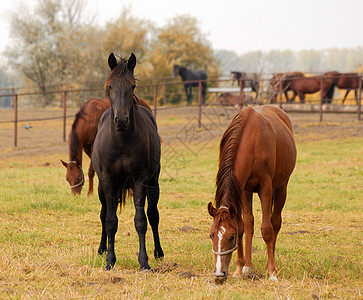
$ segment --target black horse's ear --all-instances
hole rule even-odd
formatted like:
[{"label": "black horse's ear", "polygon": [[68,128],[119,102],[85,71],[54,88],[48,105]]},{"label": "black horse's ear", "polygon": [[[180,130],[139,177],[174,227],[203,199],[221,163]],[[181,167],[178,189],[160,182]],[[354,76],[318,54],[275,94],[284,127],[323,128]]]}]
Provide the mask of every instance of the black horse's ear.
[{"label": "black horse's ear", "polygon": [[112,53],[111,53],[108,58],[108,64],[111,70],[113,70],[117,65],[117,60],[114,54]]},{"label": "black horse's ear", "polygon": [[216,210],[217,212],[216,208],[214,208],[212,203],[210,202],[209,201],[207,208],[208,208],[208,212],[213,218],[216,214]]},{"label": "black horse's ear", "polygon": [[131,54],[128,60],[127,64],[127,68],[131,71],[133,72],[136,65],[136,57],[134,53],[131,53]]}]

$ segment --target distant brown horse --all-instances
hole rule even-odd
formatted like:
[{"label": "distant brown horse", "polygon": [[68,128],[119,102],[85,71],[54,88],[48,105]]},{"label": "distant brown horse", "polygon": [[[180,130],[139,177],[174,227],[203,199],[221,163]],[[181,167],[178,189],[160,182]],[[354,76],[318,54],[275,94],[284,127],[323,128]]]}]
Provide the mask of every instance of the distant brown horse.
[{"label": "distant brown horse", "polygon": [[[82,149],[91,159],[94,140],[97,133],[99,121],[104,111],[111,107],[110,99],[103,100],[99,99],[91,99],[82,105],[76,115],[69,135],[69,162],[61,161],[62,163],[67,169],[66,179],[69,183],[72,194],[80,194],[85,181],[82,166]],[[93,167],[92,160],[91,160],[88,171],[89,185],[87,196],[93,193],[93,180],[95,172]],[[135,97],[136,104],[143,106],[151,111],[151,107],[142,99]]]},{"label": "distant brown horse", "polygon": [[[219,166],[216,181],[215,208],[211,202],[208,205],[208,212],[213,218],[210,234],[213,244],[214,259],[215,263],[214,275],[218,281],[226,280],[233,251],[237,249],[237,267],[234,275],[250,275],[252,271],[251,253],[252,249],[252,238],[254,230],[254,220],[252,208],[252,193],[258,193],[261,202],[262,214],[261,232],[267,247],[268,258],[266,268],[271,280],[276,280],[276,268],[274,256],[277,236],[281,227],[281,213],[285,203],[289,178],[295,166],[296,156],[296,148],[292,133],[292,125],[287,115],[281,109],[270,106],[249,107],[239,112],[234,118],[222,137],[220,145]],[[243,244],[242,237],[245,232],[245,256],[243,252]]]},{"label": "distant brown horse", "polygon": [[362,76],[356,73],[341,73],[333,71],[334,72],[328,72],[324,74],[326,75],[333,80],[334,85],[332,89],[332,92],[330,97],[333,98],[334,92],[334,87],[338,87],[340,89],[345,89],[347,90],[342,101],[343,105],[348,95],[350,91],[350,90],[354,90],[355,95],[355,99],[358,105],[358,93],[359,87],[362,88]]},{"label": "distant brown horse", "polygon": [[287,88],[293,92],[293,97],[288,101],[293,102],[296,96],[299,96],[300,103],[305,103],[305,94],[311,94],[320,91],[322,99],[323,99],[323,103],[331,103],[330,92],[333,86],[333,80],[329,78],[325,75],[320,75],[308,77],[296,77],[296,75],[288,76],[282,80],[283,88]]},{"label": "distant brown horse", "polygon": [[281,84],[281,92],[284,93],[287,102],[290,102],[288,95],[288,91],[292,89],[290,89],[290,85],[291,80],[293,80],[297,78],[304,77],[304,73],[300,72],[291,72],[289,73],[278,73],[274,74],[270,81],[270,86],[269,86],[272,91],[272,97],[270,102],[272,103],[276,103],[277,101],[277,96],[280,92],[280,82]]}]

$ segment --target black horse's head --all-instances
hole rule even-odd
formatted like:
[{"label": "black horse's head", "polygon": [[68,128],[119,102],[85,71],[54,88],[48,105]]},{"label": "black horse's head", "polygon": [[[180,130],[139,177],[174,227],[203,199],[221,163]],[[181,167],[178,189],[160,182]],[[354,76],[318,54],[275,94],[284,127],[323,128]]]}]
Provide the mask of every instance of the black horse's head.
[{"label": "black horse's head", "polygon": [[112,52],[108,57],[108,62],[111,72],[106,81],[105,88],[106,98],[109,98],[111,102],[113,121],[116,129],[120,131],[126,131],[130,124],[130,115],[134,102],[134,92],[135,86],[134,69],[136,65],[136,56],[132,53],[128,60],[122,58],[119,63]]},{"label": "black horse's head", "polygon": [[174,65],[173,70],[173,77],[177,77],[180,73],[180,66],[178,65]]}]

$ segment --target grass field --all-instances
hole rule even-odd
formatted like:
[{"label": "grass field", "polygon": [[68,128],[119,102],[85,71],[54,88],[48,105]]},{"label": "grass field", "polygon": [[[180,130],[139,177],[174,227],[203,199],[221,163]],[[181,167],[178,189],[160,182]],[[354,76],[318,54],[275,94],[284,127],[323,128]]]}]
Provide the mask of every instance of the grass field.
[{"label": "grass field", "polygon": [[[276,257],[279,282],[275,283],[266,279],[256,280],[230,277],[224,285],[216,285],[212,276],[213,258],[209,236],[211,220],[205,207],[214,197],[218,155],[218,139],[210,140],[201,151],[194,153],[182,145],[175,145],[171,148],[164,143],[163,170],[160,181],[161,193],[159,208],[161,217],[160,232],[165,258],[161,261],[154,260],[151,228],[147,234],[147,248],[152,272],[140,274],[137,261],[138,239],[133,223],[134,209],[131,200],[127,201],[125,208],[119,214],[119,225],[115,246],[117,261],[114,270],[105,271],[105,257],[97,254],[101,229],[99,218],[100,206],[97,194],[86,199],[84,189],[81,197],[71,197],[65,178],[65,170],[58,161],[65,153],[21,157],[10,157],[0,160],[0,222],[0,298],[71,298],[222,299],[259,298],[274,299],[328,299],[335,298],[358,299],[363,297],[363,217],[363,137],[343,138],[329,140],[305,141],[298,135],[298,156],[297,165],[290,182],[287,202],[283,212],[283,225],[277,242]],[[260,233],[261,214],[259,200],[254,197],[255,233],[253,243],[253,261],[255,270],[263,274],[266,261],[266,248]],[[235,253],[230,268],[232,274],[235,267]]]}]

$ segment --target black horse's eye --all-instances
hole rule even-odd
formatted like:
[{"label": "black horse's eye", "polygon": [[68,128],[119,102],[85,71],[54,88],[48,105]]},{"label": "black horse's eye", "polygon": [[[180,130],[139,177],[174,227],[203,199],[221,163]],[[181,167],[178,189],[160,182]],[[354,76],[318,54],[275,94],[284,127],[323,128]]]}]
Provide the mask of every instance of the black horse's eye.
[{"label": "black horse's eye", "polygon": [[212,235],[210,233],[209,238],[212,239],[213,239]]},{"label": "black horse's eye", "polygon": [[112,88],[111,85],[108,85],[108,89],[111,89]]},{"label": "black horse's eye", "polygon": [[230,236],[229,239],[229,241],[233,241],[235,237],[234,236]]}]

